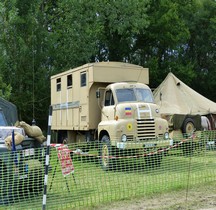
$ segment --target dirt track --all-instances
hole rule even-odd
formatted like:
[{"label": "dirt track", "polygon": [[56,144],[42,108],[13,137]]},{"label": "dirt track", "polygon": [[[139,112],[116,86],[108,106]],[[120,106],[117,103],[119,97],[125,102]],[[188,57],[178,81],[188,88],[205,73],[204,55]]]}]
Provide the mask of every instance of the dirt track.
[{"label": "dirt track", "polygon": [[155,195],[155,197],[148,198],[144,198],[129,200],[124,200],[120,202],[116,202],[110,203],[105,206],[100,206],[93,209],[98,210],[216,210],[216,182],[214,185],[191,189],[187,192],[186,190],[182,191],[167,193],[168,194]]}]

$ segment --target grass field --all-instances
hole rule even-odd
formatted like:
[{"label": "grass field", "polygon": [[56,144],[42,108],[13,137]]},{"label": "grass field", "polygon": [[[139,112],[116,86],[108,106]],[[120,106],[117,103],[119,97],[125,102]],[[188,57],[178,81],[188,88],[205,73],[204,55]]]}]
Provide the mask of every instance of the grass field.
[{"label": "grass field", "polygon": [[[93,209],[99,206],[108,204],[112,202],[135,199],[143,197],[148,198],[168,193],[174,194],[182,190],[189,191],[194,187],[211,185],[215,180],[216,168],[215,151],[205,150],[199,151],[194,153],[193,156],[183,156],[180,150],[169,151],[168,155],[164,156],[161,166],[152,168],[146,165],[143,158],[131,158],[121,159],[117,161],[115,168],[109,171],[103,171],[100,166],[98,156],[88,156],[74,155],[73,162],[75,169],[74,175],[76,183],[74,181],[72,174],[65,177],[62,175],[61,168],[57,160],[57,155],[55,150],[52,150],[51,162],[52,170],[49,174],[48,181],[48,187],[52,181],[52,189],[48,188],[46,209],[74,209],[78,208],[89,209]],[[42,198],[43,194],[29,197],[9,206],[0,207],[0,209],[42,209]],[[52,178],[53,173],[56,166],[57,166],[55,175],[53,179]],[[96,154],[92,150],[89,154]],[[66,188],[68,183],[69,190]]]}]

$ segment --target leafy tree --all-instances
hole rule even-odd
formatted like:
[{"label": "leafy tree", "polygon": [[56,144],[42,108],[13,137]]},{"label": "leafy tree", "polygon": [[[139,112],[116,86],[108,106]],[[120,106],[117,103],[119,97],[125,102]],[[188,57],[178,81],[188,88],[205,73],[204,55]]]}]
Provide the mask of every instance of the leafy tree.
[{"label": "leafy tree", "polygon": [[66,69],[80,65],[91,61],[93,55],[93,61],[97,50],[97,44],[98,42],[97,38],[100,28],[98,24],[97,11],[97,1],[86,1],[66,0],[64,1],[57,1],[55,5],[52,4],[53,10],[48,14],[51,14],[49,21],[50,33],[53,43],[51,51],[51,62],[55,72],[61,71]]},{"label": "leafy tree", "polygon": [[139,34],[142,29],[148,26],[146,14],[148,0],[144,1],[137,0],[121,1],[107,0],[99,1],[101,0],[91,1],[79,1],[72,0],[68,1],[59,1],[55,6],[54,15],[50,22],[51,26],[51,35],[54,41],[52,58],[55,69],[65,69],[79,65],[87,62],[108,60],[117,61],[129,60],[130,51],[134,42],[135,34]]},{"label": "leafy tree", "polygon": [[3,80],[1,75],[0,77],[0,91],[1,89],[0,93],[0,97],[5,98],[3,99],[9,100],[10,99],[11,91],[12,87],[11,89],[10,83],[8,86]]},{"label": "leafy tree", "polygon": [[136,37],[144,30],[148,27],[149,23],[148,17],[146,13],[148,6],[150,0],[129,0],[125,1],[106,0],[98,2],[98,17],[100,25],[101,31],[99,36],[98,60],[124,61],[131,62],[131,52],[133,51],[133,47],[136,41]]},{"label": "leafy tree", "polygon": [[216,1],[212,0],[204,0],[200,1],[198,0],[193,2],[192,6],[190,11],[185,11],[185,20],[188,26],[190,33],[190,38],[189,38],[186,46],[185,53],[183,58],[187,62],[193,64],[193,68],[196,73],[196,77],[191,85],[195,89],[202,94],[211,99],[214,100],[216,99],[216,95],[215,91],[216,85],[216,40]]},{"label": "leafy tree", "polygon": [[[157,87],[170,70],[174,73],[176,73],[180,71],[184,68],[184,64],[178,61],[179,56],[181,51],[181,46],[185,44],[189,36],[189,32],[180,12],[183,6],[186,10],[186,4],[180,4],[176,1],[166,0],[154,1],[152,0],[147,13],[150,23],[148,28],[142,31],[142,33],[138,35],[136,40],[136,44],[134,48],[134,60],[139,64],[150,68],[150,82],[152,87]],[[193,70],[189,68],[191,65],[186,64],[185,67],[189,72]]]},{"label": "leafy tree", "polygon": [[[47,83],[47,79],[49,76],[47,61],[48,54],[47,49],[48,44],[47,31],[44,27],[42,14],[38,2],[26,0],[15,0],[13,1],[6,1],[1,4],[1,14],[2,32],[0,36],[1,46],[0,59],[4,61],[1,65],[1,71],[4,76],[4,80],[11,84],[12,89],[11,100],[19,109],[19,119],[31,123],[33,117],[39,120],[42,125],[46,116],[47,107],[44,111],[45,104],[48,108],[49,90],[49,83]],[[42,100],[44,104],[40,104]],[[34,110],[36,106],[38,110]],[[44,103],[46,98],[47,102]]]}]

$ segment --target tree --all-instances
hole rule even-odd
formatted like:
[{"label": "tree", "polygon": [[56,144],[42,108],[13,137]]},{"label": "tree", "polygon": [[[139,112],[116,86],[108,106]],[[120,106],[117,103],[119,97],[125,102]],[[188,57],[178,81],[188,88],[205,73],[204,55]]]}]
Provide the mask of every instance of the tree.
[{"label": "tree", "polygon": [[53,43],[51,51],[51,62],[55,72],[52,73],[57,72],[77,66],[92,61],[97,51],[98,40],[97,37],[100,30],[100,26],[98,25],[97,10],[97,1],[86,1],[67,0],[63,1],[57,1],[52,12],[49,20],[50,34]]},{"label": "tree", "polygon": [[148,6],[149,0],[131,0],[125,1],[105,0],[103,1],[99,1],[98,6],[98,10],[97,14],[99,20],[101,31],[99,35],[98,58],[100,60],[123,61],[132,62],[131,55],[133,51],[133,47],[136,41],[136,37],[144,30],[149,26],[149,20],[147,14],[146,14]]},{"label": "tree", "polygon": [[1,89],[0,93],[0,97],[1,97],[7,100],[10,100],[11,90],[12,89],[9,83],[9,85],[8,85],[4,82],[1,75],[0,76],[0,91]]},{"label": "tree", "polygon": [[185,13],[185,19],[190,32],[190,37],[188,41],[183,59],[187,62],[193,64],[193,67],[196,73],[196,77],[191,85],[195,89],[202,94],[211,99],[215,101],[216,95],[215,91],[216,87],[216,27],[216,1],[212,0],[204,0],[200,1],[194,1],[191,7],[191,10]]},{"label": "tree", "polygon": [[98,1],[84,1],[78,2],[73,0],[71,1],[60,1],[56,4],[55,13],[51,22],[51,35],[54,41],[52,58],[55,68],[62,69],[73,67],[89,62],[109,60],[118,61],[129,60],[130,51],[134,42],[134,38],[135,34],[139,34],[143,28],[147,27],[148,23],[146,16],[147,4],[148,0],[144,1],[137,0],[121,1],[108,0]]},{"label": "tree", "polygon": [[150,68],[150,82],[152,87],[157,87],[160,83],[166,76],[169,71],[171,71],[176,74],[177,74],[184,69],[186,70],[181,73],[191,72],[191,76],[193,79],[193,71],[192,67],[190,63],[186,64],[179,62],[179,57],[181,53],[181,47],[185,44],[187,40],[190,35],[187,26],[182,18],[181,12],[182,8],[187,9],[187,4],[181,1],[180,0],[180,4],[178,1],[164,0],[156,1],[152,0],[147,13],[150,22],[148,28],[142,31],[142,33],[138,35],[136,39],[136,43],[134,47],[134,53],[132,63],[134,59],[134,61],[139,64]]},{"label": "tree", "polygon": [[[40,123],[43,124],[43,122],[47,117],[45,110],[48,110],[49,88],[49,83],[46,82],[49,77],[49,74],[47,60],[48,56],[48,34],[43,22],[43,17],[38,2],[30,1],[17,0],[15,1],[6,1],[1,4],[1,14],[2,32],[0,36],[1,44],[0,60],[3,60],[1,71],[4,80],[8,82],[12,87],[12,91],[10,99],[18,108],[20,120],[24,120],[30,123],[33,118],[39,119]],[[47,108],[44,110],[45,104]],[[34,110],[36,106],[38,110]],[[44,103],[46,98],[47,102]]]}]

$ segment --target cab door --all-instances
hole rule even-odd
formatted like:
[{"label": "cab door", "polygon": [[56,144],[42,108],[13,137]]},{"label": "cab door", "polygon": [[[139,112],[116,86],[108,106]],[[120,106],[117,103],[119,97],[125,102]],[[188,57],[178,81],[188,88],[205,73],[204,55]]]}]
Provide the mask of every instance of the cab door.
[{"label": "cab door", "polygon": [[105,121],[114,120],[115,114],[115,103],[112,91],[109,89],[110,90],[106,90],[104,96],[104,102],[102,110],[102,121]]}]

